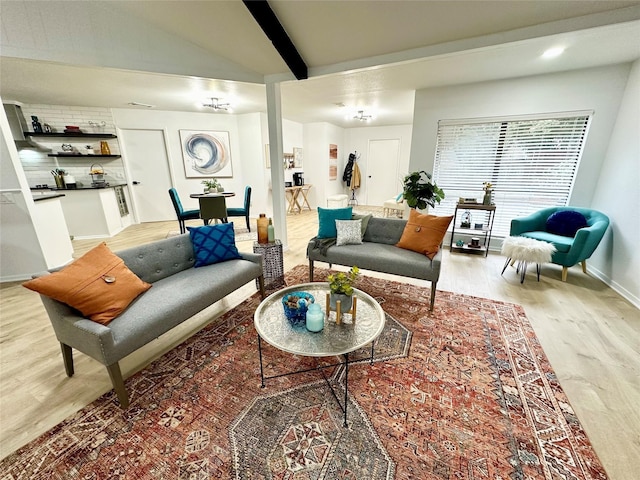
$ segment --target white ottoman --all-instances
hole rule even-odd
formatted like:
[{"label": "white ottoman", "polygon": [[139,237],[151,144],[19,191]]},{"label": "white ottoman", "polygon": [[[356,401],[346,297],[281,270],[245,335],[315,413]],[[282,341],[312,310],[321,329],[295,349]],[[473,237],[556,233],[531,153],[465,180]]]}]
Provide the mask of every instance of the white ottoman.
[{"label": "white ottoman", "polygon": [[503,241],[501,253],[507,257],[501,276],[506,269],[509,263],[513,264],[518,261],[516,272],[521,274],[521,278],[520,283],[523,283],[526,274],[527,262],[536,263],[538,282],[540,274],[540,264],[551,261],[552,255],[556,250],[553,244],[525,237],[516,236],[507,238]]},{"label": "white ottoman", "polygon": [[345,194],[338,194],[327,197],[327,208],[342,208],[348,206],[348,201],[349,197]]}]

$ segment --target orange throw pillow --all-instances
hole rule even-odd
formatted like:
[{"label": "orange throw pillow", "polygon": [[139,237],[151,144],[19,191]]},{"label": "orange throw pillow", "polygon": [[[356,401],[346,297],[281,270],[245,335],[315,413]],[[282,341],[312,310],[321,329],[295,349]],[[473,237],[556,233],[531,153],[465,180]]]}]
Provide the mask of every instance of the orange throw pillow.
[{"label": "orange throw pillow", "polygon": [[414,251],[424,254],[431,259],[435,256],[444,237],[448,227],[454,216],[438,216],[418,213],[415,209],[411,209],[409,218],[407,222],[400,240],[396,245],[397,247]]},{"label": "orange throw pillow", "polygon": [[85,317],[102,324],[106,325],[126,309],[130,303],[142,293],[151,288],[151,284],[143,281],[137,276],[125,265],[123,260],[112,252],[103,242],[61,270],[23,283],[25,287],[66,304],[80,311]]}]

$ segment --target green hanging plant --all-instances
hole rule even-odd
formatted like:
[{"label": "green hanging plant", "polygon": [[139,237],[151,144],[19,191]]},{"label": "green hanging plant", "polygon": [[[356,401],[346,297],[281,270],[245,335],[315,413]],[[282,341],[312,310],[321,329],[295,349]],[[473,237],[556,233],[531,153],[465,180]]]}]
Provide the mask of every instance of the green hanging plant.
[{"label": "green hanging plant", "polygon": [[424,171],[416,171],[405,176],[403,183],[404,188],[403,192],[403,196],[409,207],[421,210],[425,209],[428,205],[434,208],[436,203],[440,203],[445,197],[444,191],[437,186],[432,180],[432,175]]}]

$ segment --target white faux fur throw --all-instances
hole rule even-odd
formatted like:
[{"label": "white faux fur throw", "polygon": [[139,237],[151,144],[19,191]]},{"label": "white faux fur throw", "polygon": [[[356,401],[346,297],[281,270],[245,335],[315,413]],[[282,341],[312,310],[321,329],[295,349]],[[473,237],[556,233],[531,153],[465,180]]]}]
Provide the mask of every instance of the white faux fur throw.
[{"label": "white faux fur throw", "polygon": [[550,262],[552,255],[556,250],[553,244],[525,237],[508,237],[503,242],[501,252],[504,256],[515,260],[522,261],[531,262],[539,264]]}]

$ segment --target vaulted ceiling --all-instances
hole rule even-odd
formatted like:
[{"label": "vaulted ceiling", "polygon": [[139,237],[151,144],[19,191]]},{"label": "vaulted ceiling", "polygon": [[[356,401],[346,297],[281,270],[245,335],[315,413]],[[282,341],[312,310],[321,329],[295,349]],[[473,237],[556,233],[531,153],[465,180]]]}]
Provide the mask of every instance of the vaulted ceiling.
[{"label": "vaulted ceiling", "polygon": [[[640,2],[604,1],[309,1],[269,0],[270,5],[309,69],[310,79],[297,81],[241,0],[217,1],[115,1],[107,2],[25,1],[3,1],[0,70],[0,93],[4,101],[130,108],[129,101],[149,104],[160,110],[207,111],[201,103],[212,95],[232,103],[234,113],[266,111],[264,81],[282,81],[283,117],[298,122],[327,122],[346,127],[363,125],[351,117],[358,109],[374,115],[371,125],[407,124],[412,122],[414,90],[421,88],[510,78],[634,61],[640,57]],[[546,61],[539,57],[549,47],[565,46],[564,55]]]}]

